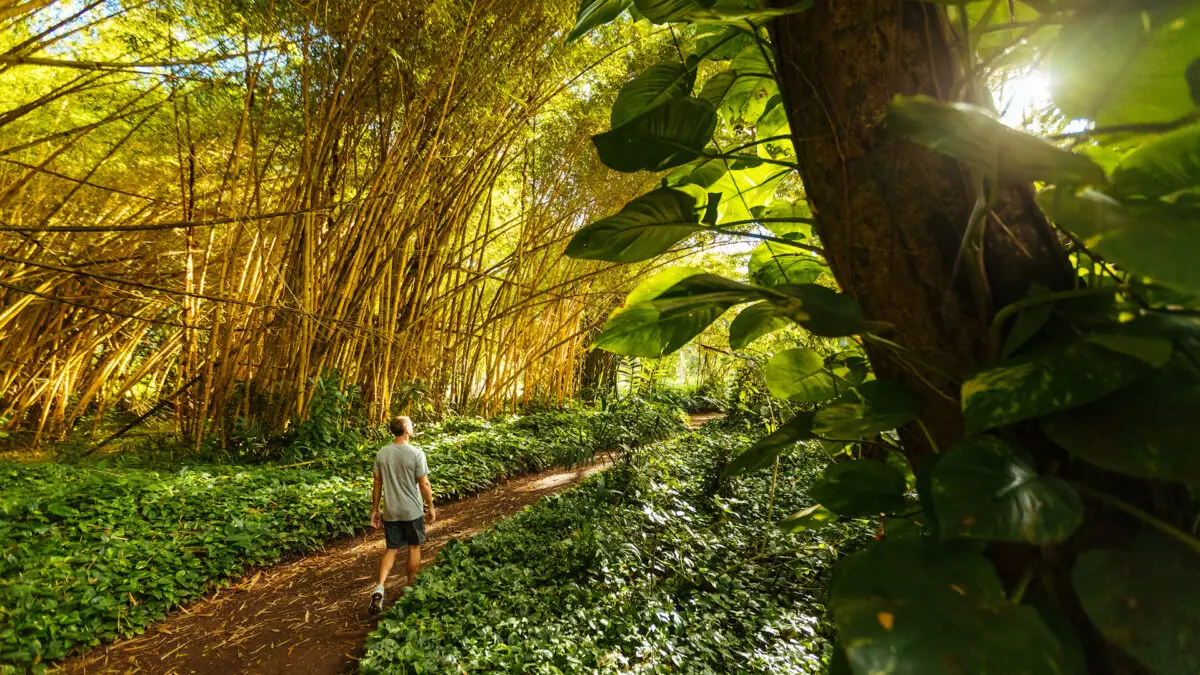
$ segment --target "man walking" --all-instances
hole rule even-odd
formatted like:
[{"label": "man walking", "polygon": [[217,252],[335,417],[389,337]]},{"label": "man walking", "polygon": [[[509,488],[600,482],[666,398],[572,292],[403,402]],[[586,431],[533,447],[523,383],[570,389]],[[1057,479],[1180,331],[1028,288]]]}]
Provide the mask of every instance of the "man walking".
[{"label": "man walking", "polygon": [[[370,611],[375,614],[382,610],[386,579],[394,563],[399,549],[406,544],[408,548],[407,575],[410,588],[414,583],[421,565],[421,545],[425,538],[422,499],[429,512],[429,522],[434,522],[436,518],[425,453],[407,443],[413,430],[411,418],[400,416],[390,420],[389,428],[395,440],[378,451],[374,466],[374,479],[372,495],[372,527],[385,529],[386,549],[380,564],[378,582],[371,596]],[[381,494],[383,498],[383,510],[379,509]]]}]

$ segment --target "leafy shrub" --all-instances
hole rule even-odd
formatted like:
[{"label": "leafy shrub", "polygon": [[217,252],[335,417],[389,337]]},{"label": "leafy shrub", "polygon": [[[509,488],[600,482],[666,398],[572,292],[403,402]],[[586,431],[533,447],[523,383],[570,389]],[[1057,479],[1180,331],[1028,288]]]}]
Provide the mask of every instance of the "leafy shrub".
[{"label": "leafy shrub", "polygon": [[[209,466],[170,472],[135,469],[108,470],[75,466],[0,464],[0,598],[0,663],[30,664],[61,658],[74,648],[138,633],[173,607],[244,573],[247,569],[272,563],[286,553],[311,551],[331,539],[361,529],[368,521],[371,462],[383,439],[322,422],[299,429],[308,446],[295,452],[318,459],[303,469],[256,466]],[[436,425],[416,441],[428,454],[433,487],[439,500],[459,498],[487,489],[505,477],[542,468],[603,449],[607,441],[595,431],[597,423],[631,413],[590,410],[540,414],[523,418]],[[642,418],[618,417],[633,435],[642,432],[653,438],[683,427],[678,411],[650,405]],[[340,387],[330,386],[314,409],[329,413],[325,419],[342,420]],[[329,450],[320,445],[327,431],[333,444]],[[454,428],[479,430],[451,434]]]},{"label": "leafy shrub", "polygon": [[[543,500],[523,513],[466,542],[453,542],[441,550],[439,565],[421,576],[415,589],[396,603],[370,638],[362,672],[460,673],[461,669],[540,673],[646,672],[819,672],[832,651],[819,590],[839,549],[859,546],[866,534],[860,525],[843,525],[818,535],[782,535],[770,525],[771,475],[762,473],[733,482],[723,496],[712,496],[710,488],[721,467],[716,458],[746,446],[746,440],[694,434],[636,455],[634,463],[618,466],[561,495]],[[778,482],[773,511],[787,513],[808,504],[803,487],[819,473],[823,462],[807,456],[783,458],[781,467],[791,480]],[[799,547],[806,547],[808,556],[796,556]]]},{"label": "leafy shrub", "polygon": [[0,479],[6,487],[0,499],[0,662],[25,664],[62,658],[75,646],[94,645],[139,632],[175,605],[204,593],[211,583],[225,583],[251,567],[272,563],[286,552],[313,550],[335,536],[349,534],[366,522],[369,510],[367,477],[354,481],[309,470],[235,469],[185,470],[175,474],[136,470],[119,473],[59,465],[0,465]]}]

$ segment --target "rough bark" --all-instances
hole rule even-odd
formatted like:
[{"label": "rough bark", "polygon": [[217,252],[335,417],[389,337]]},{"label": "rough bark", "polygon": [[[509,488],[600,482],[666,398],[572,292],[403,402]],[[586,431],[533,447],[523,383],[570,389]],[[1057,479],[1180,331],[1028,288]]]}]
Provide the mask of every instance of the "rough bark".
[{"label": "rough bark", "polygon": [[[904,0],[844,2],[817,0],[809,11],[779,19],[774,26],[780,81],[805,185],[833,271],[842,289],[860,303],[869,319],[893,324],[887,338],[909,350],[908,355],[871,345],[867,348],[878,377],[902,379],[920,394],[926,407],[922,419],[939,448],[949,447],[963,435],[957,385],[942,373],[959,378],[979,367],[987,356],[990,311],[1022,296],[1034,279],[1051,288],[1062,288],[1071,281],[1065,257],[1049,227],[1033,203],[1028,187],[1008,189],[987,228],[986,253],[992,307],[975,307],[964,273],[954,273],[955,261],[974,200],[966,170],[955,162],[889,134],[885,127],[886,107],[896,94],[947,97],[953,85],[955,64],[940,8]],[[913,459],[919,463],[932,449],[920,429],[908,429],[905,440]]]}]

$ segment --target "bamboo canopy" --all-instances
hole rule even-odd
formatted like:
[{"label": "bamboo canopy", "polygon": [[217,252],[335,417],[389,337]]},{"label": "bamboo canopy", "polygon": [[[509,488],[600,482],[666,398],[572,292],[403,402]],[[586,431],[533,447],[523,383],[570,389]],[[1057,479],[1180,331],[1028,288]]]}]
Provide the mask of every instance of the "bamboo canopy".
[{"label": "bamboo canopy", "polygon": [[279,428],[303,413],[316,376],[332,369],[360,388],[371,415],[382,416],[392,407],[392,392],[419,379],[441,404],[487,412],[531,396],[564,397],[575,393],[584,340],[642,270],[566,260],[560,254],[573,229],[613,211],[647,186],[644,178],[612,175],[595,160],[588,136],[604,129],[587,97],[616,88],[588,84],[626,76],[631,26],[603,41],[564,46],[576,3],[562,0],[216,2],[128,0],[116,11],[112,3],[27,0],[0,7],[0,311],[0,424],[56,439],[115,410],[140,414],[167,402],[184,436],[197,442],[240,415]]}]

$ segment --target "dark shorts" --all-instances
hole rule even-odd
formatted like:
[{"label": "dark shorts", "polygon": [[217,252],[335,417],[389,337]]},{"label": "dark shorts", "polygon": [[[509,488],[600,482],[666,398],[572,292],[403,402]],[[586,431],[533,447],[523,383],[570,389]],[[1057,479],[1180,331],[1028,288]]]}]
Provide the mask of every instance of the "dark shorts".
[{"label": "dark shorts", "polygon": [[398,549],[404,546],[420,546],[425,539],[424,521],[422,517],[409,521],[385,521],[384,524],[386,544],[388,549]]}]

